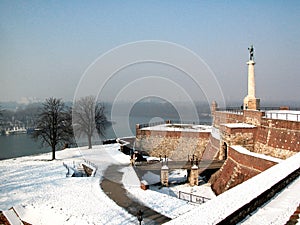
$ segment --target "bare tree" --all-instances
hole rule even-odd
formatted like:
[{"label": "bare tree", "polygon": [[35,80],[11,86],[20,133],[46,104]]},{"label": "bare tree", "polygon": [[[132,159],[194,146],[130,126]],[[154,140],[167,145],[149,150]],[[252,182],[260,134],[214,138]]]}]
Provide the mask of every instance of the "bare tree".
[{"label": "bare tree", "polygon": [[73,110],[73,116],[72,114],[74,132],[76,136],[80,136],[85,135],[88,140],[88,148],[91,149],[92,147],[92,138],[95,134],[97,130],[99,136],[104,136],[105,126],[107,121],[106,117],[104,113],[105,108],[104,105],[96,101],[96,98],[93,96],[86,96],[88,97],[83,97],[78,100],[74,103]]},{"label": "bare tree", "polygon": [[37,129],[33,132],[32,137],[36,140],[41,141],[42,145],[46,146],[50,146],[52,150],[52,160],[56,159],[55,158],[55,154],[57,147],[61,147],[67,143],[71,143],[73,136],[73,131],[71,121],[71,112],[65,106],[61,99],[52,98],[48,98],[43,105],[42,110],[38,117],[36,125],[37,125]]}]

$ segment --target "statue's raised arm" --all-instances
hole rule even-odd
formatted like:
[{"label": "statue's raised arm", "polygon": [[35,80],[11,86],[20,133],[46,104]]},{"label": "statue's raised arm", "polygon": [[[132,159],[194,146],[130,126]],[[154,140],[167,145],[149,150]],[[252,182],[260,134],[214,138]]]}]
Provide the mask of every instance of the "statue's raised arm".
[{"label": "statue's raised arm", "polygon": [[250,60],[252,60],[254,59],[254,48],[252,44],[248,49],[249,50],[250,58],[249,56]]}]

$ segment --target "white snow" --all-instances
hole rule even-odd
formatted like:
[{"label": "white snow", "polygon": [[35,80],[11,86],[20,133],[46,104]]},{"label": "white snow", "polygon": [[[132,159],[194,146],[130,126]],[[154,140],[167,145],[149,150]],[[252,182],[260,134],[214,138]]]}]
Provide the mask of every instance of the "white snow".
[{"label": "white snow", "polygon": [[[297,154],[289,158],[261,173],[260,174],[225,192],[213,199],[193,210],[167,223],[168,224],[216,224],[220,222],[225,218],[240,208],[265,191],[271,188],[275,184],[300,167],[300,153]],[[286,222],[293,213],[298,205],[300,201],[298,197],[299,193],[299,186],[291,186],[291,190],[287,194],[292,201],[286,200],[286,204],[279,204],[271,205],[270,208],[275,207],[272,212],[276,212],[276,219],[274,220],[274,215],[267,213],[266,215],[262,212],[266,210],[265,206],[261,209],[261,220],[258,219],[258,224],[284,224],[282,221]],[[250,222],[249,224],[257,224]],[[196,216],[197,220],[194,220]]]},{"label": "white snow", "polygon": [[256,126],[250,124],[244,123],[230,123],[226,124],[220,124],[223,125],[229,128],[255,128]]},{"label": "white snow", "polygon": [[[118,151],[118,145],[104,146],[97,146],[90,151],[84,148],[76,149],[69,149],[57,152],[57,160],[52,161],[48,161],[51,157],[51,153],[35,156],[21,157],[16,159],[2,160],[0,166],[0,210],[7,210],[13,206],[23,205],[26,213],[26,219],[34,224],[133,224],[137,219],[129,214],[123,209],[118,206],[109,198],[105,194],[100,188],[99,183],[101,175],[107,166],[112,163],[129,163],[129,158]],[[65,160],[69,164],[87,159],[97,163],[98,169],[96,177],[66,177],[67,169],[62,165]]]},{"label": "white snow", "polygon": [[270,161],[276,162],[278,163],[284,161],[281,159],[266,155],[253,152],[250,151],[242,146],[238,146],[238,145],[236,146],[231,146],[231,148],[232,148],[239,152],[243,154],[249,155],[254,157],[264,159]]},{"label": "white snow", "polygon": [[279,194],[271,201],[262,207],[255,211],[257,212],[252,213],[251,217],[246,218],[246,220],[240,223],[244,225],[261,224],[285,224],[289,218],[294,212],[299,205],[300,200],[300,176],[291,184]]},{"label": "white snow", "polygon": [[151,184],[156,184],[160,182],[160,176],[149,171],[148,171],[143,175],[142,179],[148,182],[148,184],[153,185]]},{"label": "white snow", "polygon": [[[0,210],[6,211],[13,206],[23,220],[32,224],[132,224],[137,224],[137,219],[126,211],[117,205],[103,192],[99,184],[102,179],[105,169],[111,164],[120,164],[124,165],[123,172],[124,172],[122,180],[123,184],[133,196],[144,203],[149,207],[169,217],[174,218],[185,213],[198,206],[177,198],[176,191],[170,188],[163,188],[159,190],[149,190],[145,191],[140,188],[140,181],[133,169],[129,164],[131,158],[118,151],[120,144],[111,144],[113,145],[93,146],[93,150],[85,147],[62,150],[56,153],[56,160],[50,161],[52,153],[23,157],[1,161],[0,168]],[[91,162],[98,168],[94,177],[66,177],[67,169],[62,165],[65,164],[73,168],[85,161]],[[186,179],[186,171],[173,171],[170,175],[170,181],[175,180]]]},{"label": "white snow", "polygon": [[167,194],[166,191],[170,193],[172,190],[168,188],[161,188],[165,190],[165,193],[161,193],[157,191],[151,190],[142,190],[137,182],[136,178],[133,179],[136,180],[132,182],[128,182],[127,179],[131,179],[132,177],[136,177],[135,173],[132,167],[127,167],[122,170],[124,173],[123,179],[123,183],[128,192],[138,200],[145,204],[147,206],[162,214],[171,218],[175,218],[182,214],[187,212],[196,207],[196,206],[189,203],[183,200],[178,199],[175,195]]},{"label": "white snow", "polygon": [[149,127],[142,128],[141,130],[160,131],[170,131],[189,132],[211,132],[211,126],[203,125],[184,124],[160,124],[162,125],[158,125]]},{"label": "white snow", "polygon": [[3,214],[7,219],[10,224],[15,225],[22,225],[22,221],[20,219],[11,208],[10,210],[4,211]]},{"label": "white snow", "polygon": [[[6,211],[13,206],[22,219],[32,224],[126,224],[137,224],[137,219],[112,201],[102,190],[99,185],[105,170],[110,164],[124,164],[122,182],[129,193],[141,202],[159,212],[174,219],[169,224],[215,224],[234,211],[267,189],[300,166],[300,153],[288,159],[281,162],[255,177],[220,195],[216,198],[208,184],[192,187],[187,184],[162,188],[151,186],[149,190],[144,191],[140,187],[140,182],[132,167],[128,166],[131,158],[118,151],[119,144],[95,146],[91,150],[85,147],[69,149],[57,152],[57,160],[49,161],[51,153],[5,160],[0,161],[0,210]],[[258,221],[264,221],[258,224],[268,224],[267,221],[272,221],[276,224],[282,224],[282,221],[287,221],[299,204],[299,191],[300,183],[299,179],[284,191],[285,195],[277,195],[277,201],[272,201],[264,207],[260,209],[244,223],[254,224]],[[84,159],[94,163],[97,168],[96,177],[66,177],[67,169],[63,166],[63,162],[72,167],[84,161]],[[178,191],[182,191],[212,199],[202,205],[192,204],[178,198]],[[170,171],[170,181],[175,180],[186,179],[186,170]],[[275,218],[273,212],[278,212]],[[196,221],[194,215],[198,216]]]},{"label": "white snow", "polygon": [[220,134],[220,132],[218,128],[214,127],[212,127],[212,129],[211,133],[212,137],[218,140],[220,140],[221,139]]}]

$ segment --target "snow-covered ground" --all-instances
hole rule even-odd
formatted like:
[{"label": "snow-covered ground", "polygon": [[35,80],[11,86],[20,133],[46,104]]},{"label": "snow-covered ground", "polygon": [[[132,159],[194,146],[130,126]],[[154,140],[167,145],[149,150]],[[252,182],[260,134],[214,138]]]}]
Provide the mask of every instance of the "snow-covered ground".
[{"label": "snow-covered ground", "polygon": [[[113,145],[95,146],[89,150],[86,148],[74,148],[56,152],[56,160],[50,161],[51,157],[51,153],[5,160],[0,161],[0,210],[7,210],[13,206],[17,206],[21,211],[22,216],[30,223],[35,224],[137,224],[137,219],[126,211],[114,203],[102,190],[99,185],[103,176],[105,169],[111,164],[121,164],[125,166],[123,169],[124,174],[122,181],[124,185],[132,195],[147,206],[154,209],[160,213],[173,218],[185,213],[198,206],[179,199],[175,196],[167,193],[175,193],[181,188],[165,188],[158,190],[145,190],[140,189],[140,182],[135,173],[132,167],[129,166],[130,157],[118,151],[119,145],[114,143]],[[84,159],[94,163],[97,167],[97,171],[95,177],[66,177],[67,170],[63,165],[63,163],[69,166],[77,165],[85,160]],[[210,188],[203,186],[206,191],[201,190],[203,195],[206,192],[211,192]],[[177,175],[173,175],[175,180]],[[200,190],[202,187],[196,187]]]},{"label": "snow-covered ground", "polygon": [[[192,187],[188,185],[181,185],[164,188],[152,186],[146,191],[140,189],[140,182],[133,169],[129,164],[129,157],[118,151],[119,145],[114,143],[113,145],[97,146],[90,150],[83,148],[68,149],[57,152],[57,160],[50,161],[51,153],[5,160],[0,161],[0,210],[7,210],[14,205],[22,217],[32,224],[137,224],[137,219],[112,201],[102,190],[99,185],[105,170],[110,164],[119,164],[124,165],[122,170],[123,174],[122,182],[130,195],[154,210],[173,219],[169,224],[212,224],[220,220],[268,188],[299,166],[300,153],[272,167],[268,170],[219,196],[215,197],[208,184]],[[263,224],[272,224],[281,224],[286,221],[299,204],[299,178],[296,181],[262,208],[258,209],[252,216],[242,223],[248,224]],[[70,166],[79,164],[85,159],[93,163],[98,168],[95,177],[66,177],[67,169],[63,166],[63,162]],[[202,205],[192,204],[178,198],[179,191],[210,198],[211,200]],[[170,174],[170,179],[183,179],[185,171],[176,171]],[[197,220],[193,219],[196,214]]]},{"label": "snow-covered ground", "polygon": [[[16,159],[4,160],[0,162],[0,210],[6,210],[13,206],[21,205],[25,206],[26,216],[32,224],[132,224],[136,219],[109,199],[101,189],[99,183],[103,170],[112,162],[119,162],[112,159],[118,153],[116,145],[103,147],[99,146],[93,150],[81,149],[69,149],[57,152],[57,160],[49,161],[51,154],[44,154],[36,156],[21,157]],[[83,160],[87,155],[90,159],[94,159],[98,166],[97,176],[93,177],[66,177],[67,170],[63,165],[63,161],[69,164],[76,163]],[[125,162],[121,154],[117,159],[121,162]]]}]

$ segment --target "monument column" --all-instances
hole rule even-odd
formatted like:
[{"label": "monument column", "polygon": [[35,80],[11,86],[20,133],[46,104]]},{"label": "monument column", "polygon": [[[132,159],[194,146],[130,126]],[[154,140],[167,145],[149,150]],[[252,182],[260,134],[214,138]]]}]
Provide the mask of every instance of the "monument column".
[{"label": "monument column", "polygon": [[243,109],[246,110],[248,109],[253,110],[259,110],[260,106],[260,99],[256,98],[255,95],[255,75],[254,64],[255,66],[254,57],[254,49],[252,45],[250,48],[248,48],[250,54],[250,58],[248,62],[247,61],[248,69],[248,94],[244,99]]},{"label": "monument column", "polygon": [[252,60],[251,60],[247,62],[248,66],[248,96],[251,97],[255,98],[255,81],[254,68],[255,62]]}]

